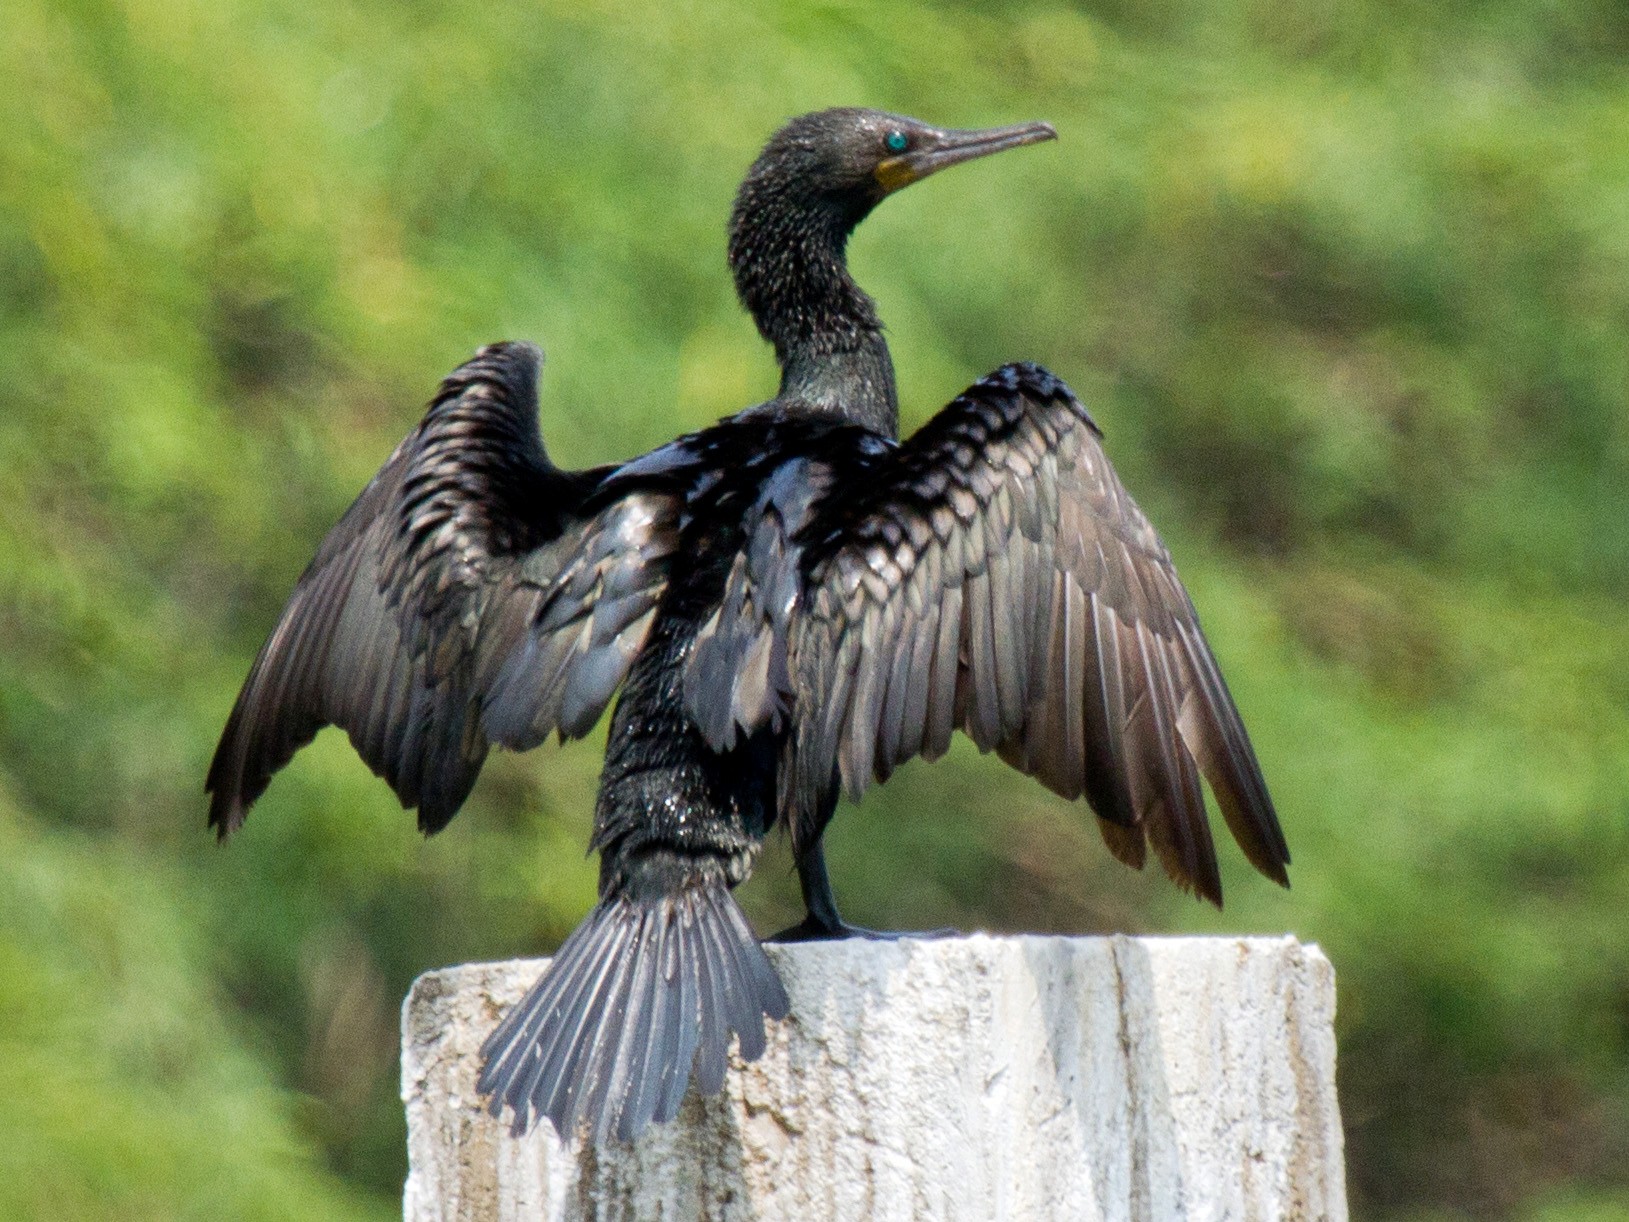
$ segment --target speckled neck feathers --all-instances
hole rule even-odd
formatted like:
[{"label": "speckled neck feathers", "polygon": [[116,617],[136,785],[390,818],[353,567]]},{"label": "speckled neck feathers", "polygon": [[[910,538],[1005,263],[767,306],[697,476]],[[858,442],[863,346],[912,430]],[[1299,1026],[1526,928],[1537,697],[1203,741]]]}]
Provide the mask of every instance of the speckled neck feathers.
[{"label": "speckled neck feathers", "polygon": [[892,362],[873,302],[848,273],[845,258],[846,239],[873,204],[862,197],[819,192],[800,178],[797,162],[772,146],[752,168],[735,201],[729,236],[729,259],[738,294],[765,338],[774,345],[783,374],[778,406],[833,412],[893,437],[897,432],[898,409]]}]

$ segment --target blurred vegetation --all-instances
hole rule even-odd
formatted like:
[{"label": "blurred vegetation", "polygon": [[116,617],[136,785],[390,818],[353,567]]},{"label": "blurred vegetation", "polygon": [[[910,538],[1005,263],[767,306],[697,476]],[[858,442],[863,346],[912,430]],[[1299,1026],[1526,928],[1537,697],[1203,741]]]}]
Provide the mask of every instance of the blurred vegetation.
[{"label": "blurred vegetation", "polygon": [[[219,850],[205,832],[201,777],[239,681],[316,542],[412,422],[439,378],[485,340],[535,337],[548,348],[543,427],[556,460],[577,466],[625,458],[773,392],[774,364],[734,302],[723,266],[723,224],[736,181],[762,140],[787,115],[833,103],[881,105],[957,126],[1046,117],[1063,139],[941,177],[888,203],[856,236],[852,262],[890,323],[910,427],[1002,360],[1037,358],[1073,382],[1104,423],[1120,470],[1168,535],[1250,724],[1296,854],[1293,892],[1280,894],[1228,855],[1229,909],[1220,915],[1108,861],[1082,813],[970,750],[905,773],[835,825],[832,863],[850,918],[870,924],[1056,930],[1288,930],[1323,944],[1339,969],[1342,1085],[1354,1210],[1363,1219],[1502,1217],[1585,1222],[1629,1212],[1629,261],[1629,11],[1609,0],[1516,0],[1455,7],[1404,0],[1091,0],[1085,3],[688,3],[659,0],[304,5],[287,0],[15,0],[0,51],[0,707],[0,1213],[7,1217],[374,1217],[393,1211],[405,1163],[395,1061],[397,1003],[416,972],[451,961],[547,951],[591,902],[594,866],[583,856],[598,760],[594,744],[492,760],[463,818],[428,844],[332,731],[279,777],[238,840]],[[745,894],[760,929],[790,920],[796,892],[780,846]]]}]

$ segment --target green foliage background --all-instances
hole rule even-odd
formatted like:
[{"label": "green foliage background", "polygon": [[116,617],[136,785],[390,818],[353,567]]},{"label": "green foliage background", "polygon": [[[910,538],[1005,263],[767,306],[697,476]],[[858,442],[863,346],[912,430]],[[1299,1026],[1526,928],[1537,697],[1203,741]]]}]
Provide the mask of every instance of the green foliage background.
[{"label": "green foliage background", "polygon": [[[416,972],[452,961],[547,951],[590,904],[594,870],[583,854],[598,758],[594,744],[495,759],[454,828],[427,844],[334,732],[300,756],[225,850],[205,835],[201,776],[240,679],[316,542],[412,422],[440,376],[490,338],[535,337],[549,349],[542,420],[555,459],[575,466],[625,458],[773,392],[774,364],[734,302],[723,267],[723,223],[739,173],[784,117],[826,104],[878,104],[956,126],[1050,118],[1063,139],[946,175],[889,202],[855,238],[852,263],[890,323],[910,427],[1002,360],[1037,358],[1071,381],[1103,420],[1121,472],[1167,533],[1249,721],[1297,858],[1284,895],[1229,858],[1224,915],[1110,863],[1082,813],[970,751],[907,772],[836,823],[833,866],[851,918],[870,924],[1057,930],[1284,930],[1323,943],[1339,971],[1342,1095],[1357,1216],[1594,1219],[1629,1215],[1629,412],[1629,15],[1612,0],[1514,0],[1459,7],[1400,0],[1091,0],[1085,3],[686,3],[681,0],[295,3],[290,0],[13,0],[0,44],[0,1069],[0,1216],[22,1218],[382,1217],[394,1211],[404,1164],[394,1048],[397,1004]],[[795,892],[781,847],[746,894],[760,929],[791,919]]]}]

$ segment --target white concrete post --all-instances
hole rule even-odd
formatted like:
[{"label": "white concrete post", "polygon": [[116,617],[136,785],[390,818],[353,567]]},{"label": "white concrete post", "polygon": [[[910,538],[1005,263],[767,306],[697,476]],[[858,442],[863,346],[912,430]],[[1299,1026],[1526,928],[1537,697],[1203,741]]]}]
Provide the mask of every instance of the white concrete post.
[{"label": "white concrete post", "polygon": [[407,1222],[543,1219],[1013,1219],[1164,1220],[1346,1219],[1342,1138],[1334,1088],[1333,969],[1319,950],[1290,939],[977,937],[885,943],[857,941],[769,948],[792,999],[792,1018],[774,1028],[763,1060],[733,1067],[721,1097],[687,1099],[677,1122],[655,1127],[632,1146],[598,1150],[559,1145],[547,1122],[518,1142],[484,1111],[474,1089],[479,1045],[500,1015],[536,979],[542,961],[467,966],[428,973],[415,984],[404,1009],[403,1070],[411,1168],[404,1197]]}]

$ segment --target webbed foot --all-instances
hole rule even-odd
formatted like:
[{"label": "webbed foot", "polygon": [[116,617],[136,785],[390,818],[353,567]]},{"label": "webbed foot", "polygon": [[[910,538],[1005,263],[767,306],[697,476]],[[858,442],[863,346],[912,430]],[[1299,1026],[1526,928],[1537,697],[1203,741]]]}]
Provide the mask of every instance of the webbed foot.
[{"label": "webbed foot", "polygon": [[878,941],[897,941],[907,939],[929,939],[958,936],[963,932],[949,927],[923,931],[882,931],[850,925],[842,922],[829,923],[816,920],[812,915],[765,940],[774,943],[790,943],[850,939],[855,938]]},{"label": "webbed foot", "polygon": [[948,928],[926,931],[879,931],[849,925],[840,918],[832,891],[820,842],[816,840],[798,857],[797,866],[807,914],[802,921],[772,936],[767,942],[788,943],[858,938],[881,941],[896,941],[909,938],[939,938],[959,935],[961,931]]}]

